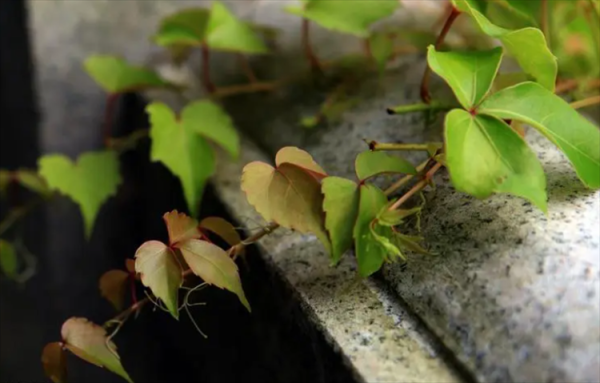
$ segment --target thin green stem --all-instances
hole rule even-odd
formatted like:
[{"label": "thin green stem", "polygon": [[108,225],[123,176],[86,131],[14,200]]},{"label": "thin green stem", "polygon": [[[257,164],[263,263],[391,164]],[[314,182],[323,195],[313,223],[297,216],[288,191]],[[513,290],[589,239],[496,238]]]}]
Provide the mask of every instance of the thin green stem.
[{"label": "thin green stem", "polygon": [[419,103],[407,105],[401,105],[394,107],[389,108],[386,110],[388,114],[393,115],[403,114],[424,111],[440,111],[449,110],[453,108],[451,106],[442,104],[436,101],[431,101],[428,103]]},{"label": "thin green stem", "polygon": [[414,175],[407,175],[403,177],[397,181],[385,190],[384,193],[387,196],[391,195],[391,194],[405,185],[418,175],[422,173],[429,163],[430,163],[431,159],[429,159],[418,165],[416,169],[418,174]]},{"label": "thin green stem", "polygon": [[10,210],[6,217],[0,222],[0,236],[10,229],[14,224],[24,217],[33,210],[45,200],[38,198],[21,207],[13,208],[15,209]]},{"label": "thin green stem", "polygon": [[429,151],[432,145],[443,145],[440,143],[432,143],[418,144],[410,143],[412,144],[396,143],[378,143],[373,141],[369,145],[370,150],[375,151]]}]

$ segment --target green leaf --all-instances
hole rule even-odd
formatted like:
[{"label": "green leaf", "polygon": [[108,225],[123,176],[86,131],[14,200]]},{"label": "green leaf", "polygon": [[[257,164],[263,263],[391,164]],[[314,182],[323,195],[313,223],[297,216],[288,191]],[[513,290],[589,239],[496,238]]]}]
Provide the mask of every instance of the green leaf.
[{"label": "green leaf", "polygon": [[0,270],[9,278],[15,280],[18,276],[18,262],[16,250],[12,244],[0,238]]},{"label": "green leaf", "polygon": [[79,205],[84,221],[86,238],[90,236],[93,228],[94,221],[100,208],[108,198],[116,194],[117,188],[121,182],[119,171],[119,163],[117,153],[110,151],[101,151],[97,152],[88,152],[81,155],[74,164],[67,156],[55,154],[42,156],[39,160],[39,173],[46,181],[51,190],[56,190],[69,197]]},{"label": "green leaf", "polygon": [[208,10],[203,8],[189,8],[177,12],[163,19],[158,32],[154,35],[153,39],[156,44],[160,46],[167,47],[175,45],[178,46],[200,46],[205,38],[206,29],[210,15]]},{"label": "green leaf", "polygon": [[129,274],[125,271],[115,269],[117,270],[109,270],[100,277],[99,286],[101,296],[108,300],[115,309],[115,310],[120,311],[123,309],[125,294],[128,286],[127,281],[128,283]]},{"label": "green leaf", "polygon": [[530,82],[507,88],[489,97],[481,106],[479,112],[502,119],[514,119],[530,125],[536,128],[562,150],[571,162],[580,178],[588,187],[596,189],[600,187],[600,129],[576,111],[564,100],[537,84]]},{"label": "green leaf", "polygon": [[253,27],[235,17],[221,2],[214,2],[212,6],[209,20],[207,28],[207,37],[206,41],[210,49],[259,54],[269,52],[264,43],[256,33]]},{"label": "green leaf", "polygon": [[[323,197],[318,179],[315,175],[318,169],[311,162],[301,161],[310,168],[304,168],[291,162],[281,162],[286,156],[280,151],[275,162],[279,165],[275,168],[267,164],[255,161],[250,163],[244,167],[241,186],[247,197],[248,201],[266,221],[273,221],[283,226],[297,231],[301,233],[314,233],[331,254],[331,245],[325,229],[322,208]],[[286,154],[290,154],[290,150],[286,150]]]},{"label": "green leaf", "polygon": [[209,101],[197,101],[187,105],[183,110],[181,114],[181,118],[182,124],[188,125],[191,130],[213,141],[221,146],[229,153],[232,158],[237,158],[239,154],[239,137],[230,116],[218,105]]},{"label": "green leaf", "polygon": [[540,19],[542,14],[541,9],[541,0],[506,0],[507,3],[515,9],[525,15],[529,17],[529,18],[537,23]]},{"label": "green leaf", "polygon": [[66,354],[60,342],[47,343],[42,352],[42,362],[45,374],[54,383],[67,383],[67,375]]},{"label": "green leaf", "polygon": [[151,161],[160,161],[175,175],[180,179],[189,210],[193,215],[197,213],[204,188],[207,181],[214,172],[215,163],[212,149],[208,143],[197,131],[194,126],[202,121],[178,121],[172,110],[166,104],[155,102],[147,106],[146,110],[150,117],[150,136],[152,140]]},{"label": "green leaf", "polygon": [[529,200],[543,211],[547,212],[546,182],[544,172],[536,156],[523,139],[511,128],[503,122],[491,117],[482,115],[474,116],[464,110],[456,109],[447,114],[445,125],[446,161],[453,183],[456,189],[473,195],[478,198],[485,198],[494,193],[511,193]]},{"label": "green leaf", "polygon": [[78,357],[92,364],[103,367],[127,380],[128,382],[133,383],[131,379],[121,364],[116,345],[111,341],[107,341],[107,335],[105,329],[93,323],[84,318],[78,318],[74,317],[67,320],[63,325],[61,331],[62,336],[66,348]]},{"label": "green leaf", "polygon": [[192,218],[183,213],[179,213],[176,209],[172,211],[164,214],[163,219],[167,228],[169,239],[169,244],[172,246],[178,243],[183,242],[189,239],[197,239],[201,237],[201,233],[198,229],[198,222]]},{"label": "green leaf", "polygon": [[104,55],[91,55],[84,61],[84,67],[87,73],[107,92],[112,94],[128,92],[141,89],[155,87],[168,87],[169,83],[165,81],[155,72],[149,69],[143,67],[131,65],[121,58],[116,56]]},{"label": "green leaf", "polygon": [[190,268],[193,272],[207,283],[232,292],[237,295],[242,304],[251,312],[250,306],[245,296],[240,279],[237,266],[225,251],[217,246],[208,242],[194,239],[192,239],[177,245]]},{"label": "green leaf", "polygon": [[548,89],[554,91],[558,67],[557,66],[557,60],[548,48],[543,34],[539,29],[530,27],[517,30],[508,30],[497,26],[490,22],[483,14],[473,7],[472,0],[452,0],[455,5],[458,9],[471,15],[484,33],[491,37],[500,39],[506,50],[510,54],[518,61],[522,69],[539,83]]},{"label": "green leaf", "polygon": [[147,241],[138,248],[135,255],[135,271],[140,274],[142,283],[151,290],[154,295],[162,301],[175,319],[179,319],[178,302],[178,291],[182,284],[183,279],[182,275],[182,271],[176,259],[173,251],[163,243],[158,241]]},{"label": "green leaf", "polygon": [[393,40],[388,37],[387,34],[381,33],[376,33],[371,36],[369,40],[369,44],[370,52],[378,67],[380,75],[384,72],[388,61],[389,61],[393,54],[394,48],[394,44]]},{"label": "green leaf", "polygon": [[331,253],[332,264],[337,264],[344,252],[348,250],[352,245],[353,237],[353,227],[358,213],[359,201],[359,192],[358,185],[354,182],[343,178],[335,177],[326,177],[322,183],[322,192],[324,196],[323,205],[323,209],[325,213],[325,225],[332,243],[332,255]]},{"label": "green leaf", "polygon": [[303,8],[293,7],[287,7],[286,11],[303,17],[315,22],[325,28],[354,35],[358,37],[368,37],[371,24],[393,14],[399,4],[398,0],[381,0],[377,1],[367,0],[352,0],[351,6],[347,1],[331,0],[311,0],[303,3]]},{"label": "green leaf", "polygon": [[496,48],[488,51],[466,52],[437,52],[433,45],[428,48],[428,63],[433,71],[444,79],[452,89],[458,100],[465,109],[470,109],[475,107],[484,99],[491,89],[493,82],[499,68],[502,58],[502,48]]},{"label": "green leaf", "polygon": [[17,170],[16,175],[17,179],[21,185],[30,190],[43,196],[50,196],[51,192],[46,182],[37,172],[28,170]]},{"label": "green leaf", "polygon": [[390,240],[393,236],[393,232],[390,227],[380,225],[375,222],[377,221],[372,221],[370,227],[372,236],[377,242],[386,252],[386,260],[393,260],[395,256],[401,258],[406,261],[406,258],[399,248],[395,243]]},{"label": "green leaf", "polygon": [[367,277],[380,269],[386,259],[387,251],[373,235],[371,228],[371,224],[379,212],[388,202],[386,196],[381,190],[374,186],[369,184],[364,184],[360,186],[360,199],[357,219],[353,230],[353,234],[355,241],[355,248],[359,272],[362,277]]},{"label": "green leaf", "polygon": [[358,155],[355,162],[355,168],[357,176],[361,181],[379,174],[386,173],[393,173],[416,174],[416,170],[411,163],[401,158],[391,156],[381,151],[365,151]]},{"label": "green leaf", "polygon": [[387,205],[378,213],[377,218],[378,223],[383,226],[388,226],[390,227],[399,225],[403,222],[405,218],[418,213],[422,210],[422,207],[417,207],[410,209],[399,209],[389,210]]}]

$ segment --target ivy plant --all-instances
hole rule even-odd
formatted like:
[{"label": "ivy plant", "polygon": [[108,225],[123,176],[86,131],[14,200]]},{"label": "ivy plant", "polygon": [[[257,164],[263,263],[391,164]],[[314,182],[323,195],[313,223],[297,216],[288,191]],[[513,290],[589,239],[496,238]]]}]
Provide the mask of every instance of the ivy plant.
[{"label": "ivy plant", "polygon": [[[128,137],[114,139],[111,132],[114,109],[121,93],[158,88],[182,95],[183,86],[170,83],[153,70],[104,53],[91,56],[82,65],[89,75],[107,94],[105,118],[102,125],[105,147],[72,159],[60,154],[46,154],[38,160],[38,169],[0,169],[0,192],[11,208],[0,224],[0,271],[11,280],[23,281],[30,274],[29,256],[16,230],[29,211],[60,194],[70,198],[81,210],[85,235],[89,238],[102,205],[119,191],[119,155],[146,138],[152,142],[148,160],[159,162],[178,178],[187,204],[187,212],[170,211],[163,216],[169,241],[145,241],[120,270],[107,270],[98,281],[99,292],[120,313],[100,326],[77,316],[63,323],[59,341],[48,344],[42,351],[42,362],[48,377],[55,382],[66,382],[66,352],[132,381],[121,362],[113,339],[127,320],[151,303],[177,320],[182,313],[187,314],[201,335],[205,335],[194,319],[191,308],[203,305],[190,299],[209,286],[227,290],[250,312],[251,304],[245,294],[236,261],[249,246],[281,226],[318,237],[334,266],[352,249],[360,278],[367,278],[388,263],[408,261],[414,254],[429,254],[418,227],[426,200],[422,191],[439,180],[435,175],[446,168],[456,190],[483,199],[498,193],[509,193],[528,200],[544,212],[550,210],[545,174],[536,154],[524,137],[525,129],[536,129],[562,151],[585,187],[600,189],[600,129],[575,109],[600,104],[600,99],[590,93],[599,87],[600,9],[596,1],[560,2],[544,0],[450,0],[448,14],[436,39],[428,30],[411,34],[401,28],[379,27],[379,22],[397,11],[397,0],[365,1],[302,0],[300,6],[285,9],[301,18],[300,36],[308,67],[301,75],[271,82],[258,79],[245,55],[264,54],[274,34],[267,28],[241,20],[219,1],[206,8],[190,8],[165,16],[150,40],[170,53],[174,62],[180,64],[195,50],[201,50],[203,61],[201,79],[206,93],[175,110],[163,103],[151,101],[145,109],[150,121],[150,130],[135,131]],[[348,96],[362,78],[384,74],[388,64],[395,56],[427,47],[427,65],[422,81],[420,102],[388,108],[389,114],[424,113],[428,118],[444,112],[443,142],[405,143],[368,142],[368,148],[354,159],[355,178],[347,179],[330,174],[303,149],[285,146],[277,152],[273,164],[256,161],[244,166],[240,185],[250,203],[268,224],[244,240],[233,225],[220,217],[197,217],[204,188],[215,171],[215,150],[225,150],[234,161],[239,156],[240,140],[231,117],[219,101],[228,96],[275,90],[307,75],[329,80],[333,88],[314,116],[302,118],[303,126],[316,128],[321,120],[337,118],[360,100]],[[319,61],[310,42],[311,22],[337,33],[344,33],[363,40],[365,51],[327,63]],[[220,87],[211,80],[210,52],[223,50],[236,56],[249,82]],[[446,44],[445,38],[458,17],[469,19],[485,38],[498,42],[493,49],[463,49]],[[452,89],[455,99],[433,99],[428,83],[434,73]],[[428,155],[423,163],[414,165],[391,151],[420,150]],[[515,60],[522,72],[500,72],[505,55]],[[396,180],[387,189],[380,189],[382,175]],[[16,195],[27,190],[29,199],[24,205]],[[136,285],[144,285],[146,297],[139,299]],[[397,47],[399,35],[406,45]]]}]

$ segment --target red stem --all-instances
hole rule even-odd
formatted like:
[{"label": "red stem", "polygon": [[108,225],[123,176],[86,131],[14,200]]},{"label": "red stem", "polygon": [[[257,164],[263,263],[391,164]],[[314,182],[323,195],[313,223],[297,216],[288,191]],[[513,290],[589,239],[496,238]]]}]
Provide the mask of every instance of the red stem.
[{"label": "red stem", "polygon": [[302,42],[306,57],[311,67],[316,70],[321,71],[321,65],[312,48],[310,41],[310,21],[307,19],[303,19],[302,28]]},{"label": "red stem", "polygon": [[214,93],[216,90],[215,86],[212,82],[210,78],[210,54],[208,46],[204,43],[202,46],[202,72],[203,84],[206,91],[210,94]]},{"label": "red stem", "polygon": [[[453,6],[452,7],[451,11],[445,23],[441,32],[436,41],[435,47],[437,51],[444,42],[445,38],[454,22],[461,12]],[[426,103],[430,103],[431,97],[429,91],[429,81],[431,73],[431,68],[427,66],[422,80],[421,87],[421,92],[420,92],[422,101]]]},{"label": "red stem", "polygon": [[134,305],[138,303],[135,286],[135,273],[129,273],[130,287],[132,302]]},{"label": "red stem", "polygon": [[106,100],[104,117],[103,128],[103,139],[105,147],[109,147],[112,136],[112,128],[115,109],[120,94],[116,93],[108,95]]}]

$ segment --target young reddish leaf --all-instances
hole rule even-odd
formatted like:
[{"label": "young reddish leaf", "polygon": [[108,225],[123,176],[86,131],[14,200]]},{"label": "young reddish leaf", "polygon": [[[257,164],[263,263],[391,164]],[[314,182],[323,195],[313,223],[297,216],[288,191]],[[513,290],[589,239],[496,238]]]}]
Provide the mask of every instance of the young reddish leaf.
[{"label": "young reddish leaf", "polygon": [[85,60],[84,67],[87,73],[108,93],[120,93],[152,87],[166,87],[170,84],[165,81],[155,72],[147,68],[131,65],[123,59],[119,57],[107,55],[91,55]]},{"label": "young reddish leaf", "polygon": [[359,154],[356,159],[355,166],[356,174],[361,181],[379,174],[386,173],[393,173],[416,174],[416,169],[411,163],[399,157],[394,157],[380,151],[367,151]]},{"label": "young reddish leaf", "polygon": [[371,228],[371,224],[379,212],[388,202],[384,193],[374,185],[365,184],[360,186],[360,199],[358,216],[354,227],[353,234],[355,241],[355,249],[359,271],[359,274],[363,277],[367,277],[380,269],[387,256],[387,251],[373,235]]},{"label": "young reddish leaf", "polygon": [[67,383],[67,375],[66,354],[61,343],[59,342],[53,342],[47,344],[43,349],[41,358],[44,369],[45,375],[55,383]]},{"label": "young reddish leaf", "polygon": [[56,190],[68,196],[79,205],[84,219],[86,238],[90,236],[96,216],[100,208],[109,197],[116,194],[118,186],[121,182],[118,157],[117,153],[112,151],[102,151],[98,152],[88,152],[81,155],[75,164],[67,156],[55,154],[42,156],[39,160],[39,173],[46,181],[52,190]]},{"label": "young reddish leaf", "polygon": [[231,246],[235,246],[241,242],[241,238],[239,234],[235,229],[231,223],[222,218],[218,217],[207,217],[200,222],[200,228],[208,230],[212,232],[220,237]]},{"label": "young reddish leaf", "polygon": [[0,238],[0,269],[8,278],[13,279],[17,278],[18,274],[18,263],[16,250],[13,244]]},{"label": "young reddish leaf", "polygon": [[323,196],[320,189],[320,184],[314,176],[296,165],[289,163],[283,163],[276,168],[261,162],[252,162],[245,166],[242,175],[242,189],[246,194],[249,202],[262,215],[265,220],[277,222],[281,226],[296,230],[302,233],[314,233],[330,252],[331,246],[324,225],[324,221],[322,209]]},{"label": "young reddish leaf", "polygon": [[117,311],[121,311],[123,307],[124,299],[128,284],[127,284],[129,275],[126,271],[120,270],[109,270],[100,277],[99,284],[101,295],[109,301]]},{"label": "young reddish leaf", "polygon": [[112,341],[106,342],[107,335],[105,329],[83,318],[74,317],[67,320],[63,325],[61,331],[62,337],[66,348],[78,357],[92,364],[105,368],[114,373],[120,376],[129,382],[133,383],[131,379],[121,364],[120,359],[117,353],[117,347]]},{"label": "young reddish leaf", "polygon": [[318,178],[322,178],[327,176],[326,172],[316,163],[310,154],[296,147],[284,147],[277,152],[275,161],[277,166],[287,163],[296,165],[313,174]]},{"label": "young reddish leaf", "polygon": [[153,294],[162,301],[175,319],[179,318],[178,303],[178,291],[182,284],[183,279],[182,275],[182,271],[176,259],[173,251],[163,243],[158,241],[148,241],[141,245],[136,252],[135,256],[136,260],[135,267],[136,271],[141,275],[141,280],[145,287],[150,288]]},{"label": "young reddish leaf", "polygon": [[190,268],[193,272],[207,283],[232,292],[237,295],[242,304],[251,312],[250,306],[245,296],[240,279],[237,266],[224,250],[215,245],[205,241],[192,239],[177,245]]},{"label": "young reddish leaf", "polygon": [[536,83],[526,82],[503,90],[492,95],[482,103],[479,113],[489,115],[501,119],[513,119],[531,125],[542,133],[564,152],[574,167],[579,177],[587,187],[596,189],[600,187],[600,129],[572,108],[567,102]]},{"label": "young reddish leaf", "polygon": [[171,246],[177,243],[185,241],[189,239],[196,239],[201,237],[201,233],[198,229],[198,224],[196,220],[188,216],[184,213],[180,213],[176,210],[164,214],[163,219],[167,227],[169,238],[169,242]]},{"label": "young reddish leaf", "polygon": [[339,262],[343,253],[352,246],[354,224],[358,213],[359,199],[359,191],[358,186],[355,182],[345,179],[337,177],[328,177],[323,180],[322,187],[322,191],[324,195],[323,208],[325,215],[325,225],[332,243],[332,263],[335,264]]}]

